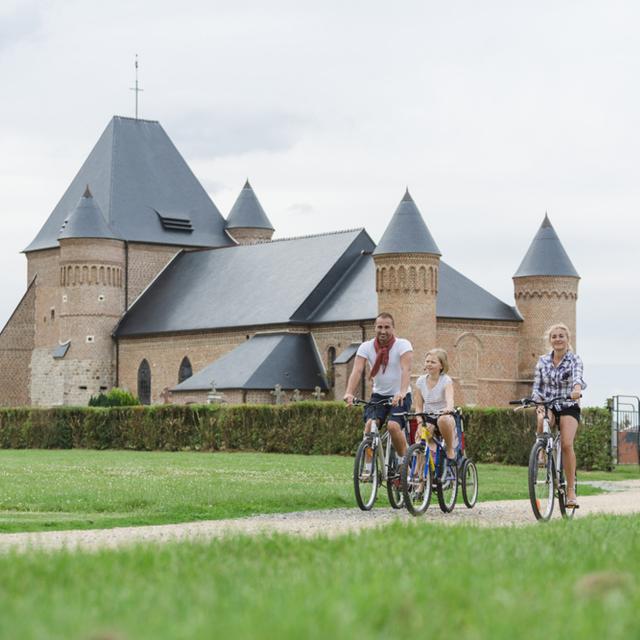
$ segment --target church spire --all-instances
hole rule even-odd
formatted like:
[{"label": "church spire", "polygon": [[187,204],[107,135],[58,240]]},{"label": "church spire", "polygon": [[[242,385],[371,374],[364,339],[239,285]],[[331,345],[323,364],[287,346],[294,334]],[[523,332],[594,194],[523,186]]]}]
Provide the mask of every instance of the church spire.
[{"label": "church spire", "polygon": [[407,187],[406,191],[374,252],[374,255],[393,254],[426,253],[440,256],[441,253],[428,229],[420,212],[411,196]]},{"label": "church spire", "polygon": [[577,272],[554,229],[546,212],[540,227],[515,274],[514,277],[538,276],[556,276],[579,277]]}]

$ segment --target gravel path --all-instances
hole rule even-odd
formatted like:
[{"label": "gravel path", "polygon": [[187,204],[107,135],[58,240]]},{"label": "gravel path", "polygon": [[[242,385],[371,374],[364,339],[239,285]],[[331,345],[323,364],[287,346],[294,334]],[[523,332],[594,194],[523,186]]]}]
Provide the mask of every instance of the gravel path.
[{"label": "gravel path", "polygon": [[[368,513],[356,509],[336,509],[264,515],[245,518],[151,526],[129,527],[106,529],[0,534],[0,554],[10,551],[25,552],[37,549],[53,551],[65,549],[97,550],[107,548],[116,548],[134,544],[144,544],[215,539],[238,534],[252,535],[282,533],[306,537],[323,536],[333,537],[383,525],[396,521],[413,521],[417,526],[422,523],[463,524],[474,526],[523,526],[536,524],[527,500],[480,502],[471,510],[459,504],[451,514],[441,513],[435,495],[427,513],[415,519],[404,510],[394,510],[385,504],[386,495],[381,495],[377,507]],[[594,496],[581,496],[577,518],[593,514],[627,514],[640,512],[640,480],[611,483],[602,483],[611,493]],[[556,502],[553,518],[561,518]]]}]

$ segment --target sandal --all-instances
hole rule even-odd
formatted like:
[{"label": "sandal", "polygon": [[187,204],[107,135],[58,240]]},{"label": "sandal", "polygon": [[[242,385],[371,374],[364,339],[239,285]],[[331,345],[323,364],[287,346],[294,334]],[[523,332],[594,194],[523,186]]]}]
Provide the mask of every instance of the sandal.
[{"label": "sandal", "polygon": [[577,502],[577,499],[573,498],[575,499],[567,499],[566,504],[565,502],[565,507],[569,509],[575,509],[579,508],[579,506]]}]

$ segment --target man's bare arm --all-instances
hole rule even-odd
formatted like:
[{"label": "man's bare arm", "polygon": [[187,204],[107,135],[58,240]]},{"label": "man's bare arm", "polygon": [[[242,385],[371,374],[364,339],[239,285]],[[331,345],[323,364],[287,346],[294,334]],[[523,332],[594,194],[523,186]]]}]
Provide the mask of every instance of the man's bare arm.
[{"label": "man's bare arm", "polygon": [[355,390],[365,370],[366,358],[356,355],[354,366],[348,381],[347,388],[344,398],[350,405],[353,401]]}]

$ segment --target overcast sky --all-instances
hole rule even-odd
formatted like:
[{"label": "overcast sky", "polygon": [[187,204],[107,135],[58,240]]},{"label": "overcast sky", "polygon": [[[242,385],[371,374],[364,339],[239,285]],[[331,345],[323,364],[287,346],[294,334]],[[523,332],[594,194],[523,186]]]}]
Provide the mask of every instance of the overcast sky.
[{"label": "overcast sky", "polygon": [[0,327],[4,325],[26,288],[26,258],[20,253],[37,234],[113,115],[134,116],[134,56],[140,56],[140,117],[159,120],[225,217],[248,176],[279,237],[364,226],[377,242],[408,185],[446,262],[509,304],[514,304],[512,277],[547,212],[580,276],[577,349],[585,362],[586,404],[602,404],[611,393],[640,394],[638,257],[640,253],[640,37],[640,3],[633,1],[398,1],[188,1],[2,0],[0,7],[0,179],[1,249]]}]

